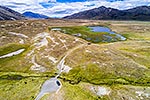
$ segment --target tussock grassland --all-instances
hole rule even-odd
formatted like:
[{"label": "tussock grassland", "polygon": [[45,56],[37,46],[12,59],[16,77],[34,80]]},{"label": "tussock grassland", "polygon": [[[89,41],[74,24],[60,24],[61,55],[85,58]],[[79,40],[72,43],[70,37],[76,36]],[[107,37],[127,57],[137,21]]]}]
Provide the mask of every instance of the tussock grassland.
[{"label": "tussock grassland", "polygon": [[[86,44],[83,46],[73,51],[67,56],[65,60],[65,64],[72,68],[69,73],[63,73],[59,78],[63,85],[60,91],[56,94],[54,93],[45,95],[41,100],[47,100],[53,98],[53,100],[59,100],[61,97],[61,100],[117,100],[132,100],[130,99],[139,100],[143,99],[146,100],[150,100],[150,61],[149,63],[150,55],[150,22],[122,21],[108,21],[76,20],[67,20],[49,19],[47,20],[37,20],[15,21],[0,21],[0,56],[4,55],[23,48],[26,50],[20,54],[6,58],[0,59],[0,94],[1,92],[0,100],[34,100],[38,93],[43,82],[51,77],[55,76],[57,72],[56,66],[59,61],[68,51],[82,44]],[[128,39],[125,41],[121,41],[109,43],[101,43],[101,42],[94,44],[80,38],[75,37],[71,35],[62,33],[58,31],[50,31],[49,28],[52,27],[60,27],[64,28],[69,27],[73,27],[73,31],[69,31],[70,34],[77,32],[84,32],[82,33],[89,31],[84,27],[89,25],[97,25],[106,26],[112,29],[112,31],[116,32],[122,35]],[[45,73],[38,70],[31,70],[31,66],[33,66],[33,62],[32,59],[35,54],[35,62],[46,69]],[[43,32],[47,32],[50,36],[43,39],[42,37],[35,41],[34,42],[35,38],[38,34]],[[29,38],[26,39],[19,37],[8,34],[8,32],[14,32],[23,34],[28,36]],[[111,91],[103,95],[97,95],[99,92],[98,87],[103,87]],[[48,41],[47,46],[43,46],[39,48],[35,44],[44,42],[42,41]],[[56,63],[48,59],[50,57],[56,58],[58,62]],[[23,39],[24,43],[18,42]],[[93,86],[95,90],[92,90]]]}]

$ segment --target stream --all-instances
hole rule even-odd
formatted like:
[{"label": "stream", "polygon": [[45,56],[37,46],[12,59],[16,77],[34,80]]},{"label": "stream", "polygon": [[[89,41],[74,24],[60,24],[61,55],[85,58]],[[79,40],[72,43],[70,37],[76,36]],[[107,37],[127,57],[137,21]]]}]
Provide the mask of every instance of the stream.
[{"label": "stream", "polygon": [[45,81],[42,86],[40,92],[37,96],[35,100],[40,100],[45,94],[49,93],[53,93],[53,92],[57,93],[60,89],[62,85],[60,81],[57,79],[63,71],[65,68],[64,61],[65,63],[66,54],[60,61],[57,65],[57,67],[59,71],[59,73],[54,77],[50,78],[50,79]]},{"label": "stream", "polygon": [[57,67],[58,71],[59,71],[57,75],[54,77],[50,78],[50,79],[45,81],[41,87],[41,89],[39,93],[35,99],[36,100],[40,100],[45,94],[50,93],[57,93],[60,89],[62,86],[61,82],[58,80],[58,78],[61,74],[63,72],[67,73],[67,71],[68,73],[71,69],[73,69],[68,66],[63,63],[65,63],[65,59],[69,54],[75,50],[84,46],[86,44],[83,44],[79,45],[75,47],[72,49],[71,49],[68,51],[67,52],[59,62],[56,67]]}]

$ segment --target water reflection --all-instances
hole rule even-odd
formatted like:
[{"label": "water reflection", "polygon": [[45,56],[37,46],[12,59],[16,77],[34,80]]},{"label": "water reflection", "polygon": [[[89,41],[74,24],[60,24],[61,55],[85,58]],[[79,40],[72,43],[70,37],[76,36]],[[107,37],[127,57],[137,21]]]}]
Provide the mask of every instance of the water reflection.
[{"label": "water reflection", "polygon": [[[112,30],[107,27],[97,26],[90,26],[87,28],[90,28],[92,32],[106,32],[110,34],[114,35],[115,38],[121,40],[126,40],[126,38],[121,35],[116,33],[112,31],[110,31]],[[112,37],[107,35],[103,35],[104,38],[108,38],[108,42],[109,41],[113,39]]]}]

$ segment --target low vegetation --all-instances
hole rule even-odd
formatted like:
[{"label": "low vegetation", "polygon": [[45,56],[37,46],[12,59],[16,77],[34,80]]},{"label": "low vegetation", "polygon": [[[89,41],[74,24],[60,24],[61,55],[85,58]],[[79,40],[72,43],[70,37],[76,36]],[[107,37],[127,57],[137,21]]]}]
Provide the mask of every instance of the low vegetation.
[{"label": "low vegetation", "polygon": [[26,49],[30,46],[22,44],[17,44],[11,43],[9,44],[8,44],[4,46],[0,47],[0,56],[10,53],[16,51],[20,49]]},{"label": "low vegetation", "polygon": [[[54,63],[47,58],[50,56],[54,57],[58,61],[70,50],[79,45],[84,44],[84,46],[77,49],[73,51],[65,58],[65,64],[73,69],[68,73],[64,73],[60,75],[59,79],[62,83],[62,87],[58,93],[56,94],[51,93],[44,96],[41,100],[49,100],[52,96],[54,100],[60,98],[67,100],[115,100],[130,100],[131,98],[135,100],[141,100],[142,97],[145,100],[150,100],[150,68],[150,61],[149,63],[150,55],[149,45],[150,37],[149,30],[150,22],[139,22],[105,21],[90,21],[86,22],[81,20],[81,22],[75,21],[70,21],[66,22],[59,20],[43,20],[37,21],[25,21],[21,24],[19,21],[9,22],[0,22],[2,24],[5,26],[0,33],[6,36],[7,32],[15,30],[15,32],[21,33],[29,36],[29,41],[25,40],[25,43],[23,44],[18,43],[17,41],[10,43],[5,42],[0,39],[0,43],[2,43],[0,50],[0,56],[13,52],[20,49],[26,49],[21,54],[6,58],[0,59],[0,94],[1,92],[0,100],[34,100],[40,90],[42,84],[46,80],[58,74],[56,66],[58,62]],[[105,34],[108,35],[108,33],[98,33],[92,32],[85,26],[92,25],[99,25],[100,23],[110,27],[114,31],[126,37],[128,39],[125,41],[119,41],[110,43],[108,42],[103,44],[100,40],[98,43],[94,41],[96,37],[100,37]],[[29,56],[27,56],[35,47],[33,46],[34,42],[34,37],[41,32],[48,32],[51,38],[46,38],[49,43],[41,48],[40,49],[36,48],[34,53]],[[98,87],[103,86],[110,89],[110,93],[102,96],[98,95],[89,88],[92,87]],[[40,65],[45,67],[47,71],[43,72],[30,69],[33,64],[32,59],[33,55],[37,55],[36,56],[35,62]],[[52,31],[47,27],[56,28],[61,28],[63,33],[56,31]],[[87,36],[78,38],[73,36],[79,32],[82,36],[86,35]],[[88,41],[93,43],[87,45],[86,41],[88,36],[93,39]],[[9,24],[13,25],[14,23],[13,29],[9,27]],[[21,30],[16,28],[19,24]],[[44,29],[40,28],[44,24]],[[87,25],[82,27],[82,24]],[[33,29],[30,33],[29,31],[33,28]],[[22,24],[28,24],[26,26]],[[68,34],[63,34],[66,32]],[[19,37],[14,37],[18,38],[19,41]],[[62,24],[64,25],[62,28]],[[142,93],[141,95],[138,93]]]}]

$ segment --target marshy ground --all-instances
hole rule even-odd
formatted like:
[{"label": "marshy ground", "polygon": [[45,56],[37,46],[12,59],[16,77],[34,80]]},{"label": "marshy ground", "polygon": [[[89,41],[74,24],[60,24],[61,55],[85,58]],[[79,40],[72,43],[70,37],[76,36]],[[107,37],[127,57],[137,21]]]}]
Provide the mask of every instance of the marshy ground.
[{"label": "marshy ground", "polygon": [[[73,68],[67,73],[62,73],[58,79],[62,82],[62,86],[58,93],[53,93],[47,94],[40,100],[150,100],[150,61],[149,63],[150,56],[150,22],[130,21],[106,21],[78,20],[67,20],[50,19],[46,20],[36,20],[14,21],[0,21],[0,57],[4,55],[9,54],[18,50],[24,49],[24,51],[16,55],[4,58],[0,58],[0,94],[1,92],[0,100],[34,100],[38,94],[43,83],[51,77],[57,76],[58,70],[56,66],[62,58],[68,52],[73,50],[65,59],[65,65]],[[63,33],[59,31],[50,30],[51,27],[73,27],[73,29],[80,28],[86,26],[93,26],[97,25],[109,27],[113,31],[127,38],[128,39],[124,41],[120,41],[105,43],[107,42],[90,43],[84,39],[80,38],[67,34]],[[83,44],[87,44],[76,49],[75,48]],[[84,32],[81,34],[89,34]]]}]

